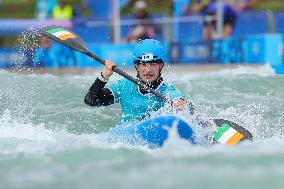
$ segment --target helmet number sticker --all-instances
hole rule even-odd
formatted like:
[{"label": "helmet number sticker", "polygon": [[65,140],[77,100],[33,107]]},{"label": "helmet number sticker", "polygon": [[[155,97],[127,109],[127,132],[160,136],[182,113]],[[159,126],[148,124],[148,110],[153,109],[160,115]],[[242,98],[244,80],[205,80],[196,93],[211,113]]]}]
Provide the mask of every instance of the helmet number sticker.
[{"label": "helmet number sticker", "polygon": [[142,54],[142,61],[149,61],[153,60],[153,56],[154,57],[152,53],[144,53],[146,54]]}]

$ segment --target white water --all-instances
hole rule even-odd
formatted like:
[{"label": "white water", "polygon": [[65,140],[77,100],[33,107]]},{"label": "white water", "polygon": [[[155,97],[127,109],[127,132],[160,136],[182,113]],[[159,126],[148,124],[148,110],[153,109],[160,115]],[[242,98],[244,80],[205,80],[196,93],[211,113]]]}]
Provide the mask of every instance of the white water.
[{"label": "white water", "polygon": [[[120,110],[118,105],[100,108],[90,108],[83,104],[83,97],[99,72],[82,75],[66,75],[60,76],[31,74],[27,75],[0,71],[0,180],[4,188],[175,188],[240,188],[240,183],[247,188],[282,188],[284,149],[283,104],[284,100],[283,77],[274,75],[273,71],[268,65],[257,68],[241,68],[210,73],[197,73],[177,72],[169,69],[165,72],[168,79],[189,96],[198,108],[200,115],[209,118],[222,118],[231,120],[243,126],[252,132],[255,138],[253,143],[247,142],[231,147],[219,145],[208,146],[192,145],[178,139],[173,132],[170,138],[161,149],[149,149],[145,146],[133,146],[123,143],[111,144],[105,138],[104,132],[115,125],[119,119]],[[114,75],[112,82],[120,78]]]}]

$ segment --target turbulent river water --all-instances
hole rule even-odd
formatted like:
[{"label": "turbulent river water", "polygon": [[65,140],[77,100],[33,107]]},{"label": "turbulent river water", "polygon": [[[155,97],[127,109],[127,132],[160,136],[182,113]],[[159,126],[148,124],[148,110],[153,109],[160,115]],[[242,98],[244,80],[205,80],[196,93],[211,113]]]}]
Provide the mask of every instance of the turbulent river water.
[{"label": "turbulent river water", "polygon": [[[166,80],[172,83],[191,98],[200,113],[207,118],[221,118],[231,120],[250,130],[254,136],[254,142],[245,142],[235,146],[213,145],[191,145],[172,136],[162,148],[150,149],[146,146],[123,143],[111,143],[106,140],[105,133],[118,122],[121,114],[119,105],[99,108],[91,108],[84,104],[83,99],[88,89],[99,73],[99,69],[87,73],[58,75],[44,74],[25,74],[0,70],[0,188],[43,188],[58,188],[63,189],[82,188],[142,188],[247,188],[282,188],[284,183],[284,125],[284,77],[275,74],[269,66],[252,67],[242,67],[211,72],[187,72],[188,68],[183,69],[166,68],[163,75]],[[111,79],[110,83],[121,78],[115,75]],[[131,70],[132,75],[136,74]]]}]

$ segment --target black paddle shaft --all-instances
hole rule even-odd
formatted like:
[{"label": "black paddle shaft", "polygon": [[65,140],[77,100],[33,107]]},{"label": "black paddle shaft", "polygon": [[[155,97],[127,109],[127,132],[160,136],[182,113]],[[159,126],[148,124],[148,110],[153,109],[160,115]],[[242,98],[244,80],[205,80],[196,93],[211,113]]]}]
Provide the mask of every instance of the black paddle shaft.
[{"label": "black paddle shaft", "polygon": [[[165,96],[162,95],[158,92],[147,86],[143,83],[138,80],[130,75],[129,75],[117,67],[112,67],[113,71],[127,79],[135,83],[139,86],[151,93],[163,100],[165,101],[169,101],[168,100]],[[104,60],[96,55],[92,53],[89,51],[88,50],[85,54],[90,57],[96,60],[102,64],[105,65],[105,60]]]},{"label": "black paddle shaft", "polygon": [[[73,49],[87,55],[88,56],[96,60],[102,64],[105,65],[105,60],[104,60],[91,52],[88,50],[83,41],[78,35],[71,31],[63,27],[53,26],[47,26],[41,30],[41,34],[64,45],[68,47],[69,48]],[[169,101],[167,98],[158,92],[149,87],[140,81],[121,70],[117,67],[112,67],[113,71],[117,73],[123,77],[133,82],[144,89],[145,90],[153,94],[159,98],[165,101]],[[56,28],[61,28],[68,32],[73,34],[73,35],[77,37],[66,40],[63,40],[47,32],[49,30]]]}]

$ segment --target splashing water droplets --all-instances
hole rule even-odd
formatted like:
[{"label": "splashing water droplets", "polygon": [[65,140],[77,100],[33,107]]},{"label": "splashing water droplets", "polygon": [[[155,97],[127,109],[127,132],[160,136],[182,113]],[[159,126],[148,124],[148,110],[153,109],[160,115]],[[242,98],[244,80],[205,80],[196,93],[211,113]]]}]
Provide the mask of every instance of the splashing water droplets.
[{"label": "splashing water droplets", "polygon": [[33,61],[35,57],[36,53],[36,50],[45,46],[44,39],[40,34],[39,31],[40,28],[37,28],[32,26],[28,28],[18,36],[17,40],[17,44],[14,50],[17,55],[14,60],[15,66],[16,69],[20,69],[28,67],[33,67]]}]

